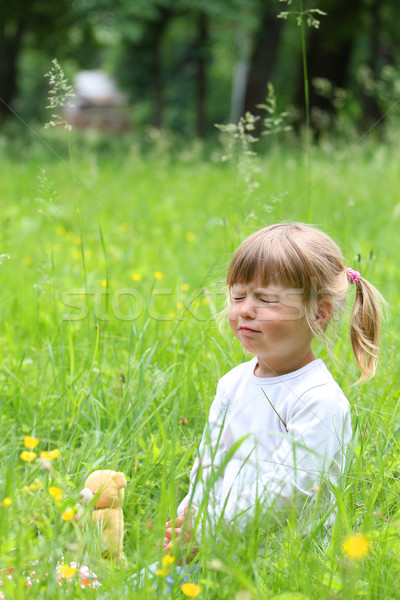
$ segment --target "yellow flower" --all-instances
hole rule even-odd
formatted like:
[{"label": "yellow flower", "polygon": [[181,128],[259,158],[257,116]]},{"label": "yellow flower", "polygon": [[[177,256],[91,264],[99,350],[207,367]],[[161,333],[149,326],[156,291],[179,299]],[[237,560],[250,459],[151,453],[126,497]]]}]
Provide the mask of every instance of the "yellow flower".
[{"label": "yellow flower", "polygon": [[39,490],[43,485],[43,482],[39,480],[34,480],[36,481],[29,486],[26,485],[22,488],[23,492],[27,493],[30,492],[35,492]]},{"label": "yellow flower", "polygon": [[141,281],[142,277],[141,274],[137,273],[133,273],[131,277],[133,281]]},{"label": "yellow flower", "polygon": [[62,244],[60,243],[55,243],[53,246],[53,250],[56,252],[61,252],[63,248]]},{"label": "yellow flower", "polygon": [[40,458],[44,459],[45,460],[52,460],[60,458],[60,451],[57,449],[53,449],[55,450],[47,451],[42,451],[40,454]]},{"label": "yellow flower", "polygon": [[31,266],[33,263],[33,258],[29,256],[27,256],[22,259],[23,264],[26,266]]},{"label": "yellow flower", "polygon": [[101,286],[104,288],[106,288],[108,285],[108,283],[106,279],[103,279],[101,282]]},{"label": "yellow flower", "polygon": [[156,573],[159,576],[164,578],[168,575],[170,568],[171,565],[174,561],[175,560],[173,556],[169,555],[164,555],[161,560],[162,568],[157,570]]},{"label": "yellow flower", "polygon": [[62,490],[59,488],[51,486],[50,488],[49,486],[49,492],[52,497],[56,500],[61,501],[62,499]]},{"label": "yellow flower", "polygon": [[27,462],[29,462],[33,461],[36,457],[37,456],[36,453],[28,451],[23,451],[20,456],[21,459]]},{"label": "yellow flower", "polygon": [[65,234],[66,232],[66,230],[64,226],[57,226],[56,230],[57,234],[61,236]]},{"label": "yellow flower", "polygon": [[172,320],[176,315],[176,313],[174,311],[170,311],[169,314],[169,316]]},{"label": "yellow flower", "polygon": [[33,449],[38,445],[39,441],[37,438],[33,437],[32,437],[28,435],[24,437],[24,443],[25,447],[29,449]]},{"label": "yellow flower", "polygon": [[5,508],[8,508],[12,503],[12,499],[8,497],[5,497],[2,502],[2,506]]},{"label": "yellow flower", "polygon": [[191,242],[193,242],[195,239],[195,234],[191,232],[187,232],[185,235],[185,237],[186,241]]},{"label": "yellow flower", "polygon": [[180,310],[184,308],[184,304],[182,302],[178,302],[177,304],[177,308],[180,309]]},{"label": "yellow flower", "polygon": [[183,291],[188,291],[190,289],[190,285],[186,283],[183,283],[181,287]]},{"label": "yellow flower", "polygon": [[172,556],[167,554],[162,557],[161,562],[164,567],[166,566],[170,566],[174,561],[176,559]]},{"label": "yellow flower", "polygon": [[68,565],[60,565],[58,568],[61,576],[65,578],[71,578],[77,571],[77,569],[72,567]]},{"label": "yellow flower", "polygon": [[73,508],[68,508],[63,512],[61,516],[62,520],[66,521],[70,521],[74,518],[75,512]]},{"label": "yellow flower", "polygon": [[154,274],[155,279],[159,280],[163,279],[164,276],[162,272],[158,271],[157,270]]},{"label": "yellow flower", "polygon": [[82,256],[81,251],[75,249],[73,252],[73,258],[77,260],[79,260]]},{"label": "yellow flower", "polygon": [[34,480],[36,481],[29,486],[29,491],[35,492],[39,490],[43,485],[43,482],[39,480]]},{"label": "yellow flower", "polygon": [[371,549],[371,545],[368,537],[363,534],[354,534],[346,537],[343,542],[342,547],[343,551],[348,558],[354,560],[360,560],[364,558],[369,554]]},{"label": "yellow flower", "polygon": [[199,585],[192,583],[184,583],[181,587],[181,589],[184,595],[188,597],[197,597],[200,593],[202,589]]}]

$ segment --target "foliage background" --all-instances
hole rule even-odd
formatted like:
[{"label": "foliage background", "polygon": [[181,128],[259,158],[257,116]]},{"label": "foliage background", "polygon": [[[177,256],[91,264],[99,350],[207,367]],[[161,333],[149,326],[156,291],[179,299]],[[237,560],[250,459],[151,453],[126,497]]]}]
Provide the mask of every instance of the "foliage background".
[{"label": "foliage background", "polygon": [[139,131],[148,124],[171,129],[190,135],[206,136],[213,132],[214,123],[236,122],[246,110],[258,115],[257,105],[265,101],[268,81],[275,86],[281,111],[290,107],[290,117],[298,130],[304,122],[304,79],[302,53],[302,35],[306,51],[312,125],[318,136],[336,129],[341,131],[356,128],[362,131],[383,117],[399,97],[399,49],[397,34],[400,22],[400,8],[397,0],[359,0],[350,4],[344,0],[322,0],[317,4],[309,0],[271,0],[221,0],[194,2],[183,0],[151,0],[130,2],[125,0],[77,0],[73,3],[63,0],[55,5],[47,0],[38,0],[28,5],[22,0],[4,5],[0,34],[0,114],[7,119],[13,110],[26,120],[42,119],[47,89],[42,77],[55,55],[61,62],[71,81],[79,69],[103,68],[115,77],[127,95],[133,126]]}]

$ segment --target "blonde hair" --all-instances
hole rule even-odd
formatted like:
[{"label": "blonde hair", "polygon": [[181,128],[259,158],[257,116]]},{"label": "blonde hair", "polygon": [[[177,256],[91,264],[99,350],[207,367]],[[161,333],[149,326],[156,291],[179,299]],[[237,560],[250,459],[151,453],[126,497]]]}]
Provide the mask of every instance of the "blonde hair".
[{"label": "blonde hair", "polygon": [[[229,288],[238,283],[246,284],[259,277],[262,285],[275,284],[302,290],[305,314],[309,325],[314,335],[318,335],[326,342],[325,330],[329,321],[341,312],[344,307],[349,283],[347,272],[340,249],[328,235],[310,226],[299,223],[282,223],[265,227],[246,238],[235,253],[229,265],[226,282]],[[350,334],[353,351],[362,373],[360,381],[375,374],[380,342],[380,332],[383,298],[375,287],[361,276],[355,283],[356,290],[354,304],[350,319]]]}]

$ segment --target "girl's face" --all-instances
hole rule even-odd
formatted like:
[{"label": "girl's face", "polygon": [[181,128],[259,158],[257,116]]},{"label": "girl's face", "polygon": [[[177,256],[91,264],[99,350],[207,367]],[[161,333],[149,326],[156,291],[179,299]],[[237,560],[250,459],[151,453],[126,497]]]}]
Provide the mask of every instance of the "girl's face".
[{"label": "girl's face", "polygon": [[231,304],[229,312],[229,320],[232,331],[242,344],[246,351],[257,356],[259,362],[254,373],[261,377],[270,377],[280,375],[297,370],[316,358],[310,349],[313,336],[305,315],[301,290],[289,288],[275,284],[263,286],[259,280],[246,284],[235,284],[231,290]]}]

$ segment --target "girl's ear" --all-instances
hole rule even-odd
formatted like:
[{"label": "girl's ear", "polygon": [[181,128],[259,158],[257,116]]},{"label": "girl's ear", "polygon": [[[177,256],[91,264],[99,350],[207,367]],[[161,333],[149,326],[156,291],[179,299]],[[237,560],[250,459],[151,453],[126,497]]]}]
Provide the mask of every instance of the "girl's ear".
[{"label": "girl's ear", "polygon": [[319,301],[318,306],[318,311],[315,317],[318,322],[323,326],[327,324],[332,316],[333,310],[333,305],[330,299],[324,298]]}]

